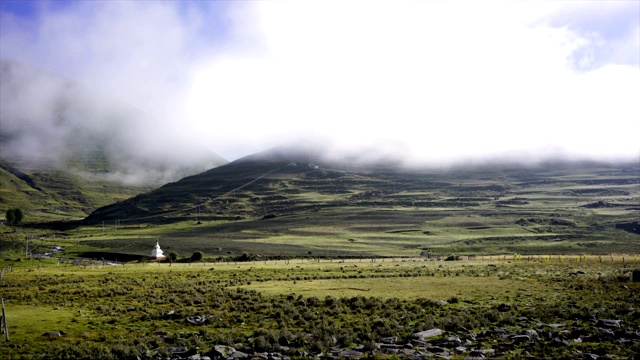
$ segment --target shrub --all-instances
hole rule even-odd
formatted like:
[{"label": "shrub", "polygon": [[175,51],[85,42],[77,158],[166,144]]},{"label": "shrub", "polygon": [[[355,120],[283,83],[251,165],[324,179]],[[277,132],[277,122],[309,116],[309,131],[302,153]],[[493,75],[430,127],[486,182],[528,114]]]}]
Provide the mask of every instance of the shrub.
[{"label": "shrub", "polygon": [[197,251],[193,253],[191,257],[191,261],[199,261],[203,259],[204,257],[204,255],[202,251]]}]

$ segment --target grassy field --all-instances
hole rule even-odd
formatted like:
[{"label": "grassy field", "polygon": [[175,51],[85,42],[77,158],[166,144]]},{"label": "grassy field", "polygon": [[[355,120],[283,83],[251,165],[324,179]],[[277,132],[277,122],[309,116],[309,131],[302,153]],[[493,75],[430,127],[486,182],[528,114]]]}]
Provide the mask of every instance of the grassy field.
[{"label": "grassy field", "polygon": [[107,259],[147,255],[157,240],[167,252],[174,251],[183,258],[201,250],[209,260],[238,257],[245,253],[266,258],[291,257],[374,257],[434,255],[439,256],[493,254],[583,254],[640,253],[640,170],[633,164],[565,164],[534,167],[502,166],[454,169],[448,171],[414,170],[310,169],[302,166],[292,167],[281,161],[247,161],[231,164],[166,185],[155,191],[97,210],[85,222],[44,224],[27,223],[20,227],[0,227],[0,252],[25,248],[25,238],[32,239],[33,247],[63,246],[65,257],[89,256],[97,252]]},{"label": "grassy field", "polygon": [[[443,357],[562,358],[627,357],[640,352],[639,282],[631,282],[632,270],[640,268],[640,171],[635,164],[548,164],[536,167],[502,165],[439,170],[365,169],[326,164],[319,169],[291,165],[291,160],[256,158],[232,163],[97,210],[84,221],[44,223],[28,218],[21,226],[0,226],[0,296],[6,300],[11,341],[0,343],[0,353],[7,358],[171,358],[197,354],[219,357],[224,345],[238,350],[236,358],[255,356],[271,358],[346,357],[398,358]],[[178,263],[145,261],[157,240],[166,254],[177,253]],[[442,332],[429,338],[416,334],[432,328]],[[189,259],[196,250],[204,253],[203,261],[193,262]],[[61,247],[50,259],[33,257]],[[62,331],[61,336],[43,336],[48,331]],[[110,265],[104,260],[118,260],[120,265]]]},{"label": "grassy field", "polygon": [[[390,336],[400,348],[425,355],[443,351],[453,358],[464,358],[484,349],[488,357],[575,357],[581,354],[620,356],[627,357],[640,351],[638,333],[640,329],[640,283],[631,282],[631,270],[640,266],[635,257],[578,257],[557,255],[536,257],[497,257],[456,261],[435,261],[422,258],[315,260],[306,259],[212,263],[154,263],[105,266],[100,262],[81,263],[57,262],[52,260],[2,261],[3,276],[0,289],[6,306],[10,341],[0,340],[3,358],[160,358],[190,351],[215,356],[216,346],[225,345],[246,353],[276,353],[294,358],[303,358],[349,350],[377,358],[396,357],[399,353],[388,346]],[[440,329],[442,334],[419,341],[414,334],[428,329]],[[62,335],[51,337],[43,334],[60,331]]]}]

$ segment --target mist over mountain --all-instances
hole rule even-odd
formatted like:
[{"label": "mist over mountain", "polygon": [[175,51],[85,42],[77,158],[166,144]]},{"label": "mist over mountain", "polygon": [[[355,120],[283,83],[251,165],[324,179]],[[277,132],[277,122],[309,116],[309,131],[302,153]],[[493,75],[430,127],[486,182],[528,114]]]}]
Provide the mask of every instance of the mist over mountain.
[{"label": "mist over mountain", "polygon": [[107,94],[100,91],[100,84],[82,84],[23,63],[2,59],[0,63],[0,158],[21,169],[63,169],[89,179],[109,180],[126,185],[159,185],[227,163],[220,156],[183,138],[178,137],[159,120],[155,119],[122,100],[117,98],[117,94]]}]

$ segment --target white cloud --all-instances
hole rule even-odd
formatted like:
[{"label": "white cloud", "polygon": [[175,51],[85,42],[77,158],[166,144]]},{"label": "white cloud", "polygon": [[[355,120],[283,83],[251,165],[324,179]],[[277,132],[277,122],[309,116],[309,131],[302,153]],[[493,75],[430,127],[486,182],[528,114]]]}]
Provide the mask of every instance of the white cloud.
[{"label": "white cloud", "polygon": [[[638,59],[638,18],[620,15],[637,4],[558,2],[470,2],[368,1],[321,2],[287,1],[236,3],[221,8],[200,2],[89,2],[64,10],[44,10],[41,17],[29,21],[2,14],[2,56],[12,56],[96,85],[153,114],[155,130],[150,142],[174,136],[206,144],[229,160],[309,135],[325,136],[345,148],[384,146],[386,153],[398,148],[402,155],[434,161],[512,154],[545,154],[553,151],[598,157],[637,156],[640,111],[633,101],[640,97]],[[612,18],[617,22],[616,31],[611,31]]]},{"label": "white cloud", "polygon": [[565,26],[552,26],[542,21],[559,9],[552,3],[492,2],[346,2],[342,3],[276,2],[257,2],[255,10],[259,20],[252,29],[265,46],[260,53],[237,57],[230,54],[213,61],[196,73],[188,103],[189,115],[203,131],[214,126],[220,135],[215,142],[247,140],[251,149],[280,141],[282,134],[316,133],[329,136],[344,144],[369,145],[381,141],[401,141],[418,156],[433,160],[494,155],[512,152],[545,152],[561,149],[566,152],[592,156],[636,155],[638,146],[630,130],[637,129],[640,112],[631,99],[639,95],[637,67],[607,65],[587,72],[578,72],[572,60],[576,52],[592,45],[592,40]]}]

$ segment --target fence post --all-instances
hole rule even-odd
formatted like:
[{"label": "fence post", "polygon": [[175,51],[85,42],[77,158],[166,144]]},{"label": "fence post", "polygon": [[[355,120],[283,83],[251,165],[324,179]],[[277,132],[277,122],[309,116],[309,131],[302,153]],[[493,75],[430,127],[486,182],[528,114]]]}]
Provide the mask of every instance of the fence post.
[{"label": "fence post", "polygon": [[6,312],[5,311],[4,300],[2,297],[1,301],[2,307],[2,326],[4,327],[5,337],[6,341],[9,341],[9,332],[7,322]]}]

